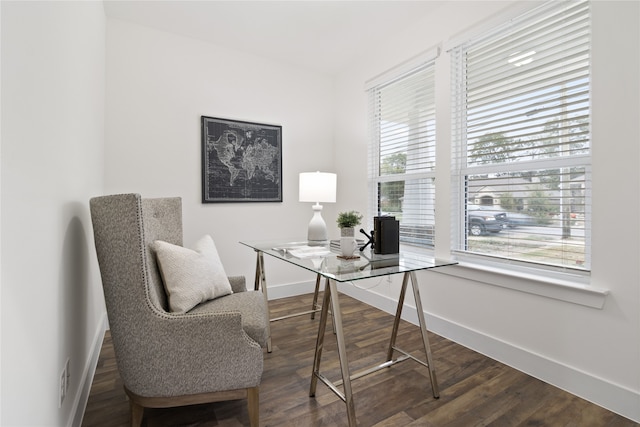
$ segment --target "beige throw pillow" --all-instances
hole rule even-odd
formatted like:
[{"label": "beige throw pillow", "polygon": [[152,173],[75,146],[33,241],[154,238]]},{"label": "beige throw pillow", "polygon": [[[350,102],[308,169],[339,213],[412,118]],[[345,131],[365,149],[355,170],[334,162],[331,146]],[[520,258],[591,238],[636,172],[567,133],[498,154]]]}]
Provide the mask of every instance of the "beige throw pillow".
[{"label": "beige throw pillow", "polygon": [[162,241],[155,241],[152,246],[155,252],[168,297],[170,311],[180,313],[185,313],[202,302],[233,293],[231,286],[223,267],[213,240],[210,235],[206,235],[196,242],[194,250],[175,245]]}]

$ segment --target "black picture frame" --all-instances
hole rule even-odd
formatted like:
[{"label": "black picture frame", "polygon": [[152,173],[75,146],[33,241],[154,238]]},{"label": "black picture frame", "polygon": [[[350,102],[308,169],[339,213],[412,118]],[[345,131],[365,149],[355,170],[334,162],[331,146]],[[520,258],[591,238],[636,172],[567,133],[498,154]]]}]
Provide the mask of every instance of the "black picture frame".
[{"label": "black picture frame", "polygon": [[278,125],[256,123],[229,119],[201,116],[202,156],[202,203],[254,202],[282,202],[282,127]]}]

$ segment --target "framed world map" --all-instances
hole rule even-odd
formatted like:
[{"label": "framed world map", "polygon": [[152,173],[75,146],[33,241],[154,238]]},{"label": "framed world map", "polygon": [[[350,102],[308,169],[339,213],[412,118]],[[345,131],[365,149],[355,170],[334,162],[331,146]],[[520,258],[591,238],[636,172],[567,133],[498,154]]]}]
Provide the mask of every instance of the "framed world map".
[{"label": "framed world map", "polygon": [[201,116],[202,147],[202,203],[231,202],[282,202],[282,127],[277,125],[262,124],[226,119]]}]

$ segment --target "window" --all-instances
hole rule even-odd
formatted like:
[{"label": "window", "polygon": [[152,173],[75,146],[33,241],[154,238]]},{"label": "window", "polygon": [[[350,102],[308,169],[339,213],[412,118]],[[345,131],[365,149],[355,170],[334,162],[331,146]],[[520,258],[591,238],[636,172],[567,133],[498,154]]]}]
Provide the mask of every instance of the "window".
[{"label": "window", "polygon": [[430,61],[396,78],[370,88],[368,92],[369,98],[370,135],[371,139],[369,158],[370,211],[377,215],[394,215],[400,224],[400,243],[431,247],[434,243],[435,161],[435,133],[434,62]]},{"label": "window", "polygon": [[459,255],[515,264],[536,265],[552,268],[586,270],[590,269],[590,191],[591,185],[590,152],[590,17],[588,2],[552,2],[534,10],[505,26],[452,49],[453,163],[452,170],[456,204],[453,209],[452,247]]}]

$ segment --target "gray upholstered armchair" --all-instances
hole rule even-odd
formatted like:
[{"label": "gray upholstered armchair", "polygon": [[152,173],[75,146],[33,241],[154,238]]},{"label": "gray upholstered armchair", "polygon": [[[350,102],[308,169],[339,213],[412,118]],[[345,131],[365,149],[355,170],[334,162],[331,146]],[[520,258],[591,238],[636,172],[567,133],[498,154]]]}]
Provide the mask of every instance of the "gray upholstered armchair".
[{"label": "gray upholstered armchair", "polygon": [[263,369],[263,348],[267,341],[265,303],[261,293],[246,290],[244,277],[229,277],[233,293],[200,304],[185,313],[170,312],[168,299],[152,244],[158,240],[182,246],[182,215],[180,198],[142,199],[137,193],[92,198],[90,204],[96,248],[106,303],[108,317],[119,371],[131,403],[132,426],[141,425],[145,407],[170,407],[247,398],[250,425],[258,427],[259,411],[258,389]]}]

